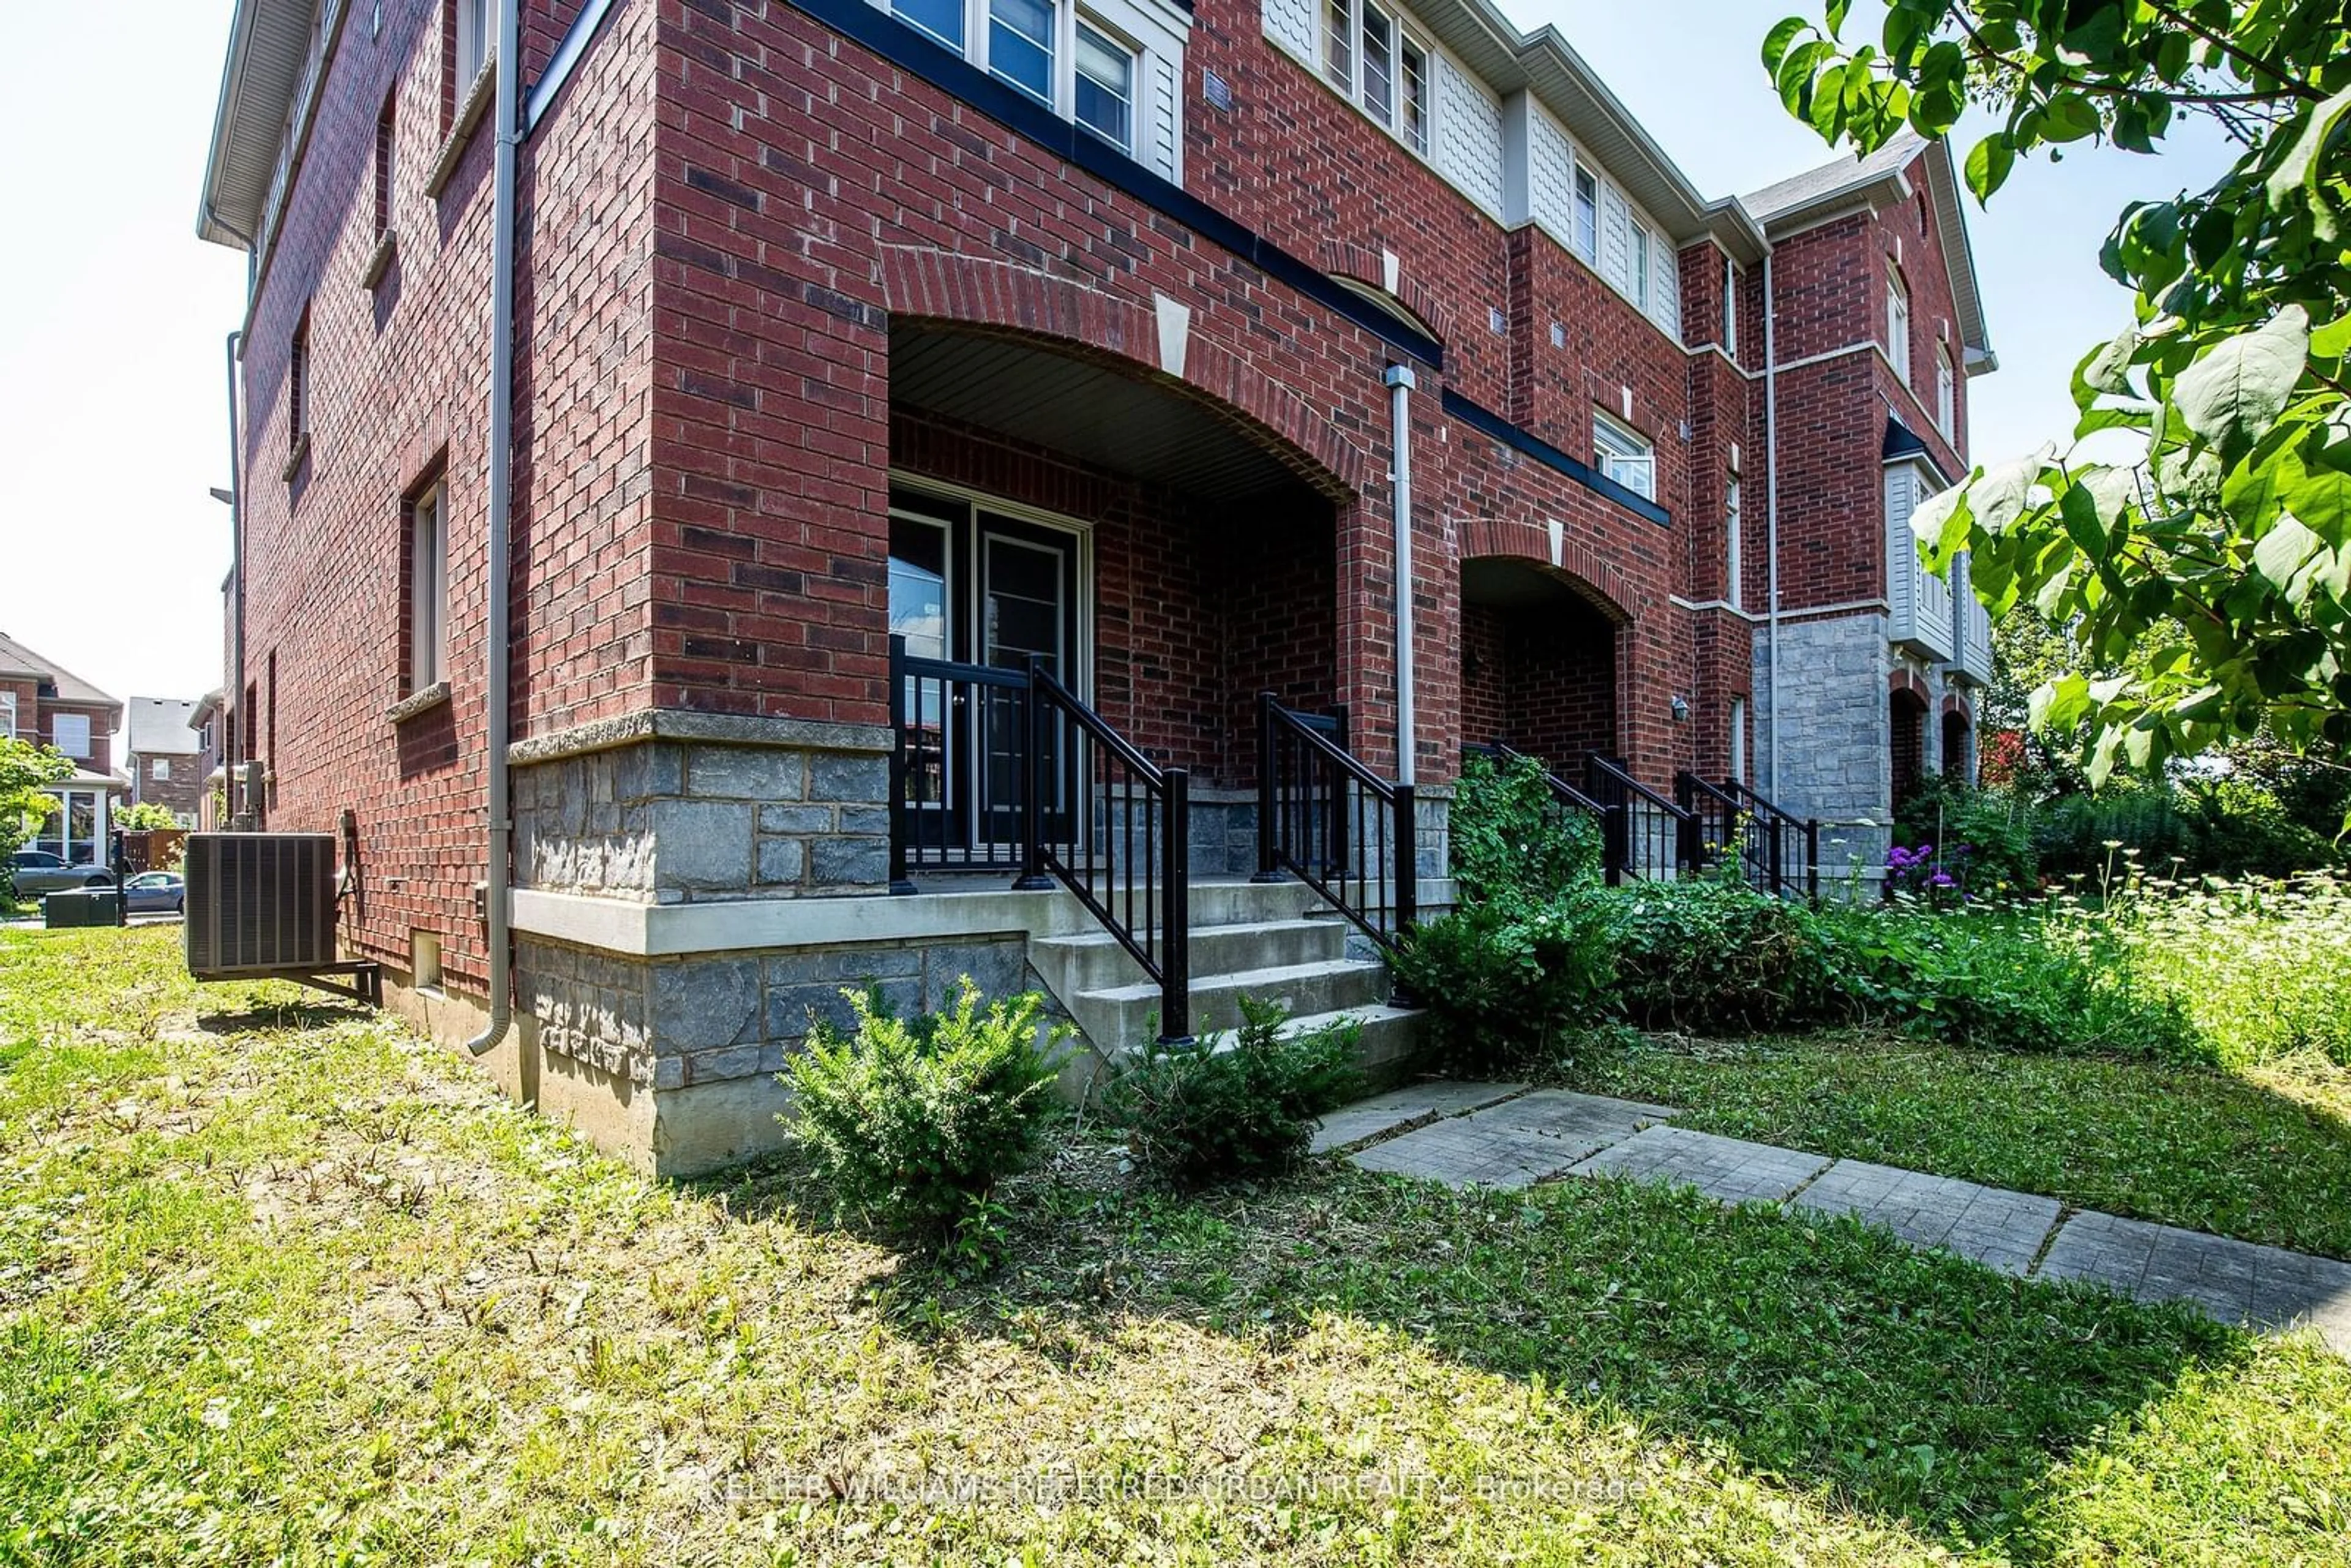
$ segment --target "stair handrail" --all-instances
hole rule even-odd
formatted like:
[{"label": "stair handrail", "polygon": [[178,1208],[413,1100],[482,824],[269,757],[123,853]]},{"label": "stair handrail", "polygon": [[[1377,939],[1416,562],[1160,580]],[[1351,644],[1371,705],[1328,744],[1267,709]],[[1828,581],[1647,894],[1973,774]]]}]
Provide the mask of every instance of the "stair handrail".
[{"label": "stair handrail", "polygon": [[[1256,881],[1270,882],[1293,874],[1385,951],[1394,952],[1417,917],[1417,839],[1415,787],[1384,779],[1323,732],[1327,727],[1287,707],[1270,691],[1259,693],[1259,864]],[[1303,789],[1285,790],[1284,757],[1312,764],[1325,775],[1321,800],[1308,802]],[[1391,871],[1392,894],[1384,909],[1376,897],[1384,863]],[[1354,787],[1353,834],[1344,835],[1349,784]],[[1367,818],[1360,804],[1366,797],[1380,803],[1382,810]],[[1328,815],[1317,825],[1315,806],[1326,808]]]},{"label": "stair handrail", "polygon": [[1784,839],[1794,838],[1803,846],[1802,874],[1807,897],[1817,900],[1819,894],[1818,842],[1820,824],[1817,818],[1799,819],[1739,779],[1725,779],[1722,789],[1742,805],[1753,820],[1765,825],[1771,835],[1770,864],[1767,872],[1773,893],[1784,891],[1791,879],[1787,869]]},{"label": "stair handrail", "polygon": [[1621,763],[1593,751],[1585,757],[1585,790],[1610,814],[1604,825],[1614,826],[1608,836],[1609,873],[1612,882],[1625,873],[1646,878],[1648,872],[1646,861],[1636,861],[1632,852],[1631,818],[1635,803],[1642,804],[1672,823],[1677,869],[1696,869],[1702,862],[1696,815],[1633,776]]},{"label": "stair handrail", "polygon": [[1505,742],[1496,741],[1485,747],[1465,747],[1465,750],[1485,750],[1505,764],[1529,759],[1535,760],[1541,769],[1544,781],[1555,798],[1563,805],[1596,816],[1604,816],[1606,809],[1590,796],[1552,772],[1546,761],[1518,750]]},{"label": "stair handrail", "polygon": [[[1029,781],[1023,804],[1026,868],[1019,887],[1063,885],[1160,988],[1160,1042],[1172,1045],[1190,1042],[1188,769],[1156,764],[1031,657],[1024,740]],[[1071,731],[1083,735],[1123,778],[1105,781],[1098,798],[1091,766],[1081,771],[1080,747],[1051,747],[1046,743],[1056,717]],[[1050,797],[1067,800],[1066,831],[1055,831],[1045,810]],[[1096,830],[1096,800],[1121,813],[1120,824]],[[1138,797],[1142,802],[1143,854],[1134,854]],[[1054,797],[1054,783],[1066,784],[1066,793]]]}]

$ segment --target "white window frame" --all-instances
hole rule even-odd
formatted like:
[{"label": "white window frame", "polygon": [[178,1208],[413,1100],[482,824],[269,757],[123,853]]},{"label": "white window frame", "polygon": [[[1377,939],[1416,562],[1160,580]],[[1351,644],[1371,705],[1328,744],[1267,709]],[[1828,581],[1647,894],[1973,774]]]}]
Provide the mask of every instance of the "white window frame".
[{"label": "white window frame", "polygon": [[14,739],[17,733],[16,695],[13,692],[0,692],[0,739]]},{"label": "white window frame", "polygon": [[1733,471],[1728,478],[1726,487],[1726,580],[1723,598],[1726,603],[1734,609],[1743,608],[1743,549],[1740,481],[1737,472]]},{"label": "white window frame", "polygon": [[[1144,65],[1144,51],[1088,11],[1081,10],[1073,22],[1071,57],[1071,118],[1078,127],[1130,156],[1134,156],[1142,116],[1140,99]],[[1126,135],[1124,141],[1116,140],[1081,117],[1076,104],[1077,81],[1081,77],[1108,91],[1106,85],[1082,69],[1079,57],[1079,34],[1089,34],[1108,50],[1120,56],[1125,63],[1126,89],[1123,99],[1126,111]]]},{"label": "white window frame", "polygon": [[[1317,0],[1317,68],[1322,78],[1359,111],[1418,157],[1430,158],[1436,142],[1435,66],[1439,51],[1416,21],[1387,0]],[[1374,13],[1388,25],[1387,91],[1378,102],[1368,97],[1366,17]],[[1406,51],[1419,57],[1420,120],[1416,126],[1408,123]],[[1343,36],[1334,32],[1334,26],[1344,27]]]},{"label": "white window frame", "polygon": [[1938,426],[1948,442],[1956,439],[1956,375],[1949,348],[1938,343],[1937,350],[1936,415]]},{"label": "white window frame", "polygon": [[483,70],[495,59],[498,32],[498,0],[455,0],[454,77],[456,97],[462,101]]},{"label": "white window frame", "polygon": [[1597,271],[1599,265],[1601,222],[1601,175],[1579,154],[1574,157],[1572,172],[1572,250]]},{"label": "white window frame", "polygon": [[959,0],[955,7],[963,37],[949,38],[936,32],[923,20],[892,5],[886,6],[894,18],[944,47],[960,54],[967,53],[972,30],[967,0]]},{"label": "white window frame", "polygon": [[[56,750],[71,758],[86,761],[92,757],[91,724],[89,715],[58,713],[52,717],[52,743]],[[78,742],[68,740],[68,735],[78,735]]]},{"label": "white window frame", "polygon": [[150,780],[154,781],[169,781],[171,777],[170,759],[165,757],[155,757],[150,760]]},{"label": "white window frame", "polygon": [[1898,271],[1889,267],[1886,276],[1886,319],[1887,358],[1897,376],[1906,386],[1912,384],[1911,327],[1910,299],[1907,288]]},{"label": "white window frame", "polygon": [[416,497],[408,508],[408,580],[406,587],[409,635],[407,655],[408,693],[414,695],[447,679],[448,546],[445,480],[437,480]]},{"label": "white window frame", "polygon": [[[1072,87],[1063,81],[1073,52],[1063,37],[1071,26],[1071,8],[1061,0],[1039,0],[1045,6],[1047,37],[1042,41],[1032,37],[996,16],[994,0],[984,3],[977,35],[984,68],[996,79],[1036,99],[1039,102],[1067,118],[1075,118],[1070,106],[1074,95]],[[1007,32],[1041,49],[1046,55],[1046,91],[1040,98],[1030,85],[1002,72],[993,61],[996,28],[1001,25]]]},{"label": "white window frame", "polygon": [[1738,334],[1738,298],[1739,277],[1735,265],[1726,256],[1723,263],[1722,346],[1727,356],[1735,363],[1739,362],[1740,352]]},{"label": "white window frame", "polygon": [[1595,409],[1593,433],[1594,464],[1600,473],[1649,501],[1656,498],[1656,445],[1646,436]]},{"label": "white window frame", "polygon": [[1634,214],[1627,200],[1627,244],[1630,297],[1636,308],[1646,315],[1650,309],[1652,298],[1652,273],[1655,237],[1649,227]]}]

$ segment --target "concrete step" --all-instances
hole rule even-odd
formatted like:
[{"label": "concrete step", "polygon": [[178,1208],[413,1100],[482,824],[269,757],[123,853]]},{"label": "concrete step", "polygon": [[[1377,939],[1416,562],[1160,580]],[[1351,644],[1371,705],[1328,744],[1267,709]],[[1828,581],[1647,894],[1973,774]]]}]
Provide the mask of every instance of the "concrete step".
[{"label": "concrete step", "polygon": [[1425,1013],[1380,1004],[1292,1017],[1279,1032],[1286,1038],[1353,1020],[1360,1029],[1354,1058],[1368,1085],[1375,1088],[1395,1081],[1406,1071],[1422,1044]]},{"label": "concrete step", "polygon": [[[1299,918],[1217,925],[1194,925],[1190,934],[1190,963],[1195,977],[1290,966],[1343,957],[1348,927],[1332,920]],[[1030,944],[1031,962],[1063,995],[1143,983],[1144,973],[1119,942],[1106,931],[1097,931],[1037,938]]]},{"label": "concrete step", "polygon": [[[1193,1033],[1236,1028],[1240,1021],[1239,999],[1243,997],[1282,1004],[1296,1018],[1384,1005],[1391,986],[1385,965],[1369,960],[1331,959],[1216,974],[1194,973],[1190,992]],[[1073,993],[1067,1000],[1073,1016],[1098,1047],[1115,1051],[1148,1040],[1155,1031],[1162,1000],[1157,985],[1142,982]]]}]

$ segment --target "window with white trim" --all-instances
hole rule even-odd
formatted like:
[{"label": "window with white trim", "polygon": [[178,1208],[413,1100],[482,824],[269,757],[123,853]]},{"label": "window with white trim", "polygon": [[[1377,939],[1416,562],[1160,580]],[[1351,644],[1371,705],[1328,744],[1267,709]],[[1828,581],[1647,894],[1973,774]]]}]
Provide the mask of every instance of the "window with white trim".
[{"label": "window with white trim", "polygon": [[1739,349],[1737,308],[1740,279],[1735,267],[1726,256],[1723,264],[1722,285],[1722,346],[1728,357],[1735,363],[1739,361]]},{"label": "window with white trim", "polygon": [[1601,413],[1594,413],[1595,465],[1604,475],[1646,498],[1654,500],[1656,491],[1656,467],[1654,445],[1647,438]]},{"label": "window with white trim", "polygon": [[1938,428],[1947,440],[1955,440],[1956,407],[1956,376],[1949,349],[1938,344],[1937,350],[1936,416]]},{"label": "window with white trim", "polygon": [[1323,0],[1322,68],[1325,78],[1373,119],[1424,157],[1431,151],[1431,47],[1415,33],[1401,13],[1375,0]]},{"label": "window with white trim", "polygon": [[1573,249],[1589,264],[1597,266],[1600,203],[1598,176],[1578,157],[1574,172]]},{"label": "window with white trim", "polygon": [[15,692],[0,693],[0,739],[14,739],[16,735],[16,699]]},{"label": "window with white trim", "polygon": [[412,695],[441,683],[446,676],[447,552],[445,482],[436,481],[415,497],[408,505],[407,575],[407,692]]},{"label": "window with white trim", "polygon": [[1912,380],[1909,297],[1898,271],[1888,270],[1886,287],[1886,322],[1887,356],[1897,376],[1907,386]]},{"label": "window with white trim", "polygon": [[495,11],[493,0],[452,0],[454,16],[453,26],[454,51],[453,58],[455,96],[462,99],[496,52]]},{"label": "window with white trim", "polygon": [[1092,0],[1081,6],[1066,0],[870,0],[893,17],[1171,181],[1180,180],[1183,53],[1191,15],[1163,0]]},{"label": "window with white trim", "polygon": [[1725,602],[1734,609],[1742,607],[1743,551],[1740,484],[1737,473],[1733,471],[1726,483],[1726,580],[1724,592]]},{"label": "window with white trim", "polygon": [[169,781],[171,775],[169,758],[158,757],[151,759],[150,779],[156,781]]},{"label": "window with white trim", "polygon": [[57,713],[52,719],[52,744],[57,750],[71,759],[89,759],[91,755],[90,718],[86,715]]},{"label": "window with white trim", "polygon": [[1133,153],[1134,145],[1136,51],[1081,17],[1076,25],[1074,117],[1079,124],[1118,149]]},{"label": "window with white trim", "polygon": [[1631,220],[1629,225],[1631,251],[1629,268],[1630,296],[1636,306],[1646,312],[1651,304],[1651,275],[1653,239],[1650,230],[1638,220]]}]

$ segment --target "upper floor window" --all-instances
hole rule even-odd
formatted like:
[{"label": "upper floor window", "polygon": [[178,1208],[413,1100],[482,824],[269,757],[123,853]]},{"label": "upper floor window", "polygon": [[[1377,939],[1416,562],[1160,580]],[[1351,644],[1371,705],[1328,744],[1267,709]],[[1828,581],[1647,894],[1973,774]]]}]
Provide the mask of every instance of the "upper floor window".
[{"label": "upper floor window", "polygon": [[1948,348],[1938,345],[1937,350],[1936,415],[1938,426],[1947,440],[1955,439],[1956,410],[1956,379],[1954,368]]},{"label": "upper floor window", "polygon": [[1426,156],[1430,148],[1430,51],[1428,46],[1413,34],[1399,14],[1373,0],[1324,0],[1322,70],[1334,88],[1357,101],[1365,112],[1418,152]]},{"label": "upper floor window", "polygon": [[1656,467],[1654,447],[1650,440],[1603,414],[1594,413],[1594,441],[1596,464],[1605,476],[1647,499],[1656,499]]},{"label": "upper floor window", "polygon": [[1904,383],[1909,384],[1912,380],[1910,308],[1907,291],[1898,273],[1889,270],[1886,282],[1886,351],[1894,371]]},{"label": "upper floor window", "polygon": [[169,758],[158,757],[151,760],[150,774],[151,779],[157,781],[168,781],[172,776]]},{"label": "upper floor window", "polygon": [[298,448],[311,431],[311,372],[308,335],[308,314],[306,308],[298,325],[290,346],[287,382],[289,447]]},{"label": "upper floor window", "polygon": [[495,54],[493,0],[451,0],[453,17],[453,58],[454,91],[459,97],[465,93]]},{"label": "upper floor window", "polygon": [[90,718],[87,715],[58,713],[52,719],[52,743],[55,748],[68,758],[87,760],[92,756]]},{"label": "upper floor window", "polygon": [[1573,174],[1573,239],[1575,251],[1588,263],[1597,264],[1600,204],[1598,177],[1579,157]]},{"label": "upper floor window", "polygon": [[1723,264],[1722,285],[1722,345],[1727,355],[1735,362],[1739,360],[1738,314],[1739,276],[1733,264],[1727,257]]},{"label": "upper floor window", "polygon": [[16,700],[15,692],[0,693],[0,739],[14,738],[16,734]]},{"label": "upper floor window", "polygon": [[872,0],[898,19],[1170,180],[1180,178],[1179,83],[1184,37],[1190,16],[1157,0],[1095,0],[1081,8],[1065,0]]},{"label": "upper floor window", "polygon": [[1742,606],[1743,550],[1740,484],[1735,472],[1729,476],[1726,488],[1726,581],[1723,598],[1726,603],[1735,609]]},{"label": "upper floor window", "polygon": [[1629,223],[1629,294],[1634,303],[1645,311],[1650,307],[1651,298],[1653,238],[1649,229],[1636,219]]},{"label": "upper floor window", "polygon": [[395,142],[395,98],[388,94],[376,124],[373,169],[374,234],[380,238],[390,232],[392,220]]}]

